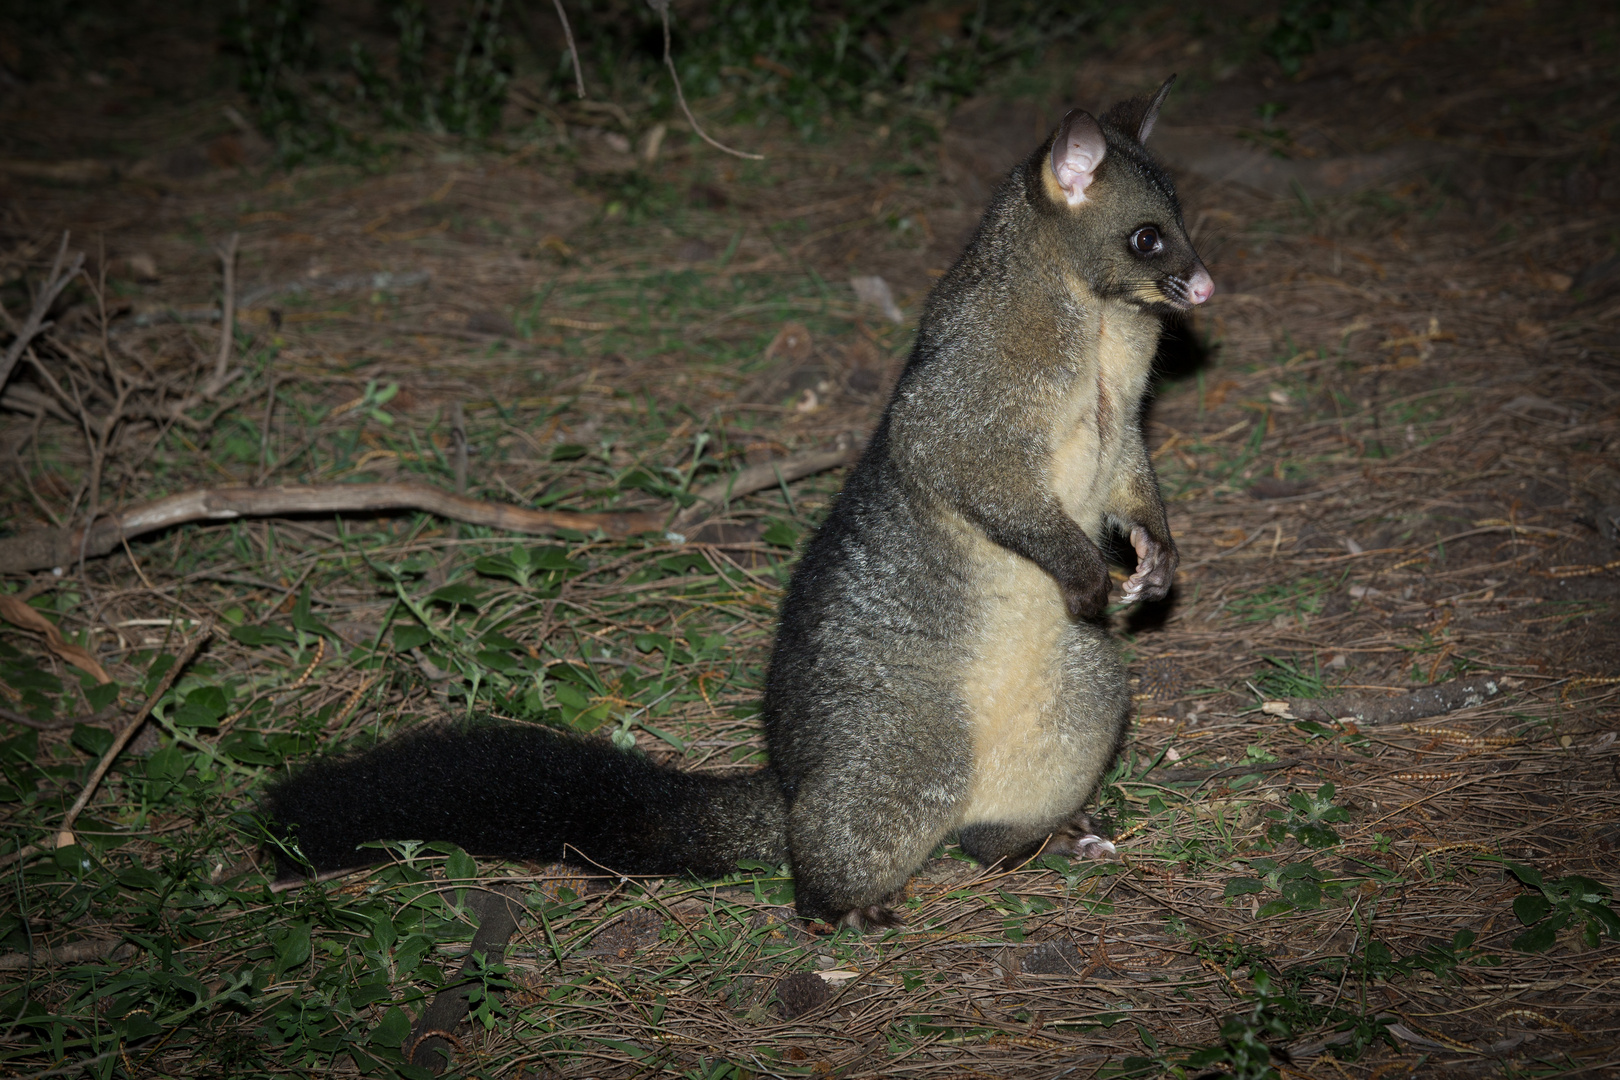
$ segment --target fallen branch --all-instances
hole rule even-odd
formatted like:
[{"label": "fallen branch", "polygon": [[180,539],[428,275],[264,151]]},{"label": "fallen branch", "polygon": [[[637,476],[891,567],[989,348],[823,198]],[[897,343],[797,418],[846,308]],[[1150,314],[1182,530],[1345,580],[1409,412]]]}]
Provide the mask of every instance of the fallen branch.
[{"label": "fallen branch", "polygon": [[1377,725],[1405,723],[1480,704],[1501,694],[1505,688],[1500,679],[1490,676],[1476,676],[1447,682],[1394,697],[1384,697],[1355,693],[1321,699],[1294,698],[1283,702],[1267,702],[1262,708],[1268,713],[1287,719],[1326,721],[1352,719],[1362,724]]},{"label": "fallen branch", "polygon": [[663,528],[667,512],[587,513],[537,510],[468,498],[414,482],[225,488],[193,490],[101,517],[85,537],[83,528],[39,529],[0,542],[0,573],[50,569],[75,562],[82,543],[85,557],[108,555],[128,539],[189,522],[303,514],[320,514],[419,510],[455,520],[528,534],[550,534],[565,528],[589,533],[597,529],[616,539]]},{"label": "fallen branch", "polygon": [[133,954],[133,947],[127,946],[119,939],[93,939],[30,952],[17,952],[0,955],[0,971],[19,970],[34,967],[49,967],[66,966],[108,958],[122,949]]},{"label": "fallen branch", "polygon": [[69,235],[65,231],[46,283],[37,294],[27,317],[0,362],[0,388],[4,387],[17,361],[34,338],[51,325],[45,318],[61,291],[82,271],[84,253],[76,253],[70,265],[63,269],[63,264],[66,257]]},{"label": "fallen branch", "polygon": [[[303,514],[372,513],[399,510],[417,510],[453,520],[529,535],[549,535],[565,529],[588,534],[598,530],[616,540],[648,532],[664,533],[671,520],[668,510],[585,512],[539,510],[475,499],[414,482],[366,484],[288,485],[264,488],[238,487],[193,490],[102,516],[89,528],[42,528],[0,541],[0,574],[64,568],[83,558],[101,557],[119,549],[126,540],[189,522]],[[707,485],[696,493],[697,501],[674,521],[682,529],[710,515],[727,500],[839,466],[848,459],[850,450],[834,449],[808,453],[745,468],[727,480]]]}]

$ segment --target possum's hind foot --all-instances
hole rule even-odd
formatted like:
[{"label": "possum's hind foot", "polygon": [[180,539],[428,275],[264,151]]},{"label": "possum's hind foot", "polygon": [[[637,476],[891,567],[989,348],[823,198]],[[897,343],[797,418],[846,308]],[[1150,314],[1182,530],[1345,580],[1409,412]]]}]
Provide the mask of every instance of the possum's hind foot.
[{"label": "possum's hind foot", "polygon": [[894,909],[883,903],[853,909],[845,914],[838,922],[837,928],[853,928],[861,932],[899,926],[903,925],[903,919]]},{"label": "possum's hind foot", "polygon": [[1061,855],[1071,858],[1102,861],[1119,861],[1120,857],[1113,842],[1102,836],[1087,816],[1081,815],[1068,825],[1054,833],[1043,846],[1040,853]]}]

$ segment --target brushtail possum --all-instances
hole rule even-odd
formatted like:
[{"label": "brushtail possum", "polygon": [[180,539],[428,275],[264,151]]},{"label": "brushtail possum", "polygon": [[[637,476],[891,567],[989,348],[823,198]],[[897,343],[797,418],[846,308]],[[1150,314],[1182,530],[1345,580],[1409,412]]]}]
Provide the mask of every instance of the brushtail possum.
[{"label": "brushtail possum", "polygon": [[354,757],[318,763],[270,788],[265,808],[316,871],[358,865],[372,857],[355,846],[388,837],[453,841],[473,854],[604,867],[624,874],[721,876],[743,859],[791,864],[801,915],[858,926],[889,924],[908,878],[948,835],[986,864],[1046,849],[1083,857],[1107,857],[1113,846],[1095,833],[1082,810],[1123,739],[1129,706],[1124,669],[1100,616],[1110,581],[1097,541],[1109,527],[1127,534],[1138,561],[1122,592],[1127,602],[1166,596],[1178,558],[1138,421],[1164,314],[1187,310],[1211,296],[1214,283],[1190,243],[1172,183],[1144,149],[1169,82],[1152,96],[1120,103],[1100,117],[1071,110],[1051,138],[999,185],[973,238],[925,303],[913,351],[874,434],[794,572],[784,600],[762,706],[770,765],[731,779],[678,772],[608,746],[543,729],[486,723],[409,734]]}]

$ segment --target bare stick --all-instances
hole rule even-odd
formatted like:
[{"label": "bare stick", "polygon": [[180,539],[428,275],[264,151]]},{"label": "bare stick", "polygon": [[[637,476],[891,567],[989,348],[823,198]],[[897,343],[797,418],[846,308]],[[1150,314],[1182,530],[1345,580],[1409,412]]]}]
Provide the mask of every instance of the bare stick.
[{"label": "bare stick", "polygon": [[816,451],[750,466],[726,479],[709,484],[694,493],[699,500],[677,517],[676,524],[684,527],[708,515],[728,501],[775,485],[780,482],[789,482],[839,466],[849,459],[851,451],[843,447],[830,450]]},{"label": "bare stick", "polygon": [[[74,563],[82,549],[85,558],[109,554],[131,538],[194,521],[305,514],[359,513],[414,509],[458,521],[532,535],[548,535],[564,529],[588,533],[598,529],[613,539],[665,530],[670,514],[663,510],[606,512],[549,511],[484,501],[413,482],[198,489],[129,508],[100,518],[90,529],[43,528],[0,540],[0,574],[45,570]],[[848,461],[853,450],[838,448],[808,453],[743,469],[727,480],[710,483],[696,493],[698,501],[675,520],[681,529],[707,516],[728,500],[836,467]]]},{"label": "bare stick", "polygon": [[223,488],[194,490],[104,515],[85,533],[84,529],[39,529],[0,541],[0,573],[72,565],[82,548],[87,558],[110,554],[126,539],[189,522],[271,516],[420,510],[446,518],[527,534],[555,534],[560,528],[588,533],[598,529],[615,538],[662,531],[669,514],[664,510],[596,513],[540,510],[479,500],[414,482]]},{"label": "bare stick", "polygon": [[159,684],[138,712],[118,735],[86,782],[80,794],[65,816],[59,831],[57,846],[64,846],[74,843],[72,828],[114,760],[118,756],[177,678],[213,634],[213,624],[210,620],[197,634],[161,678]]},{"label": "bare stick", "polygon": [[579,55],[568,18],[560,0],[553,1],[563,29],[576,80],[578,98],[583,99],[587,97]]},{"label": "bare stick", "polygon": [[[87,780],[80,794],[65,816],[52,847],[64,847],[77,843],[72,831],[78,815],[82,812],[113,762],[143,724],[155,706],[212,635],[214,624],[210,621],[186,647],[164,675],[146,702],[115,739]],[[28,845],[0,859],[1,868],[49,849]]]},{"label": "bare stick", "polygon": [[124,946],[121,939],[94,939],[70,943],[32,953],[19,952],[0,955],[0,971],[24,969],[34,967],[50,967],[72,965],[105,958]]},{"label": "bare stick", "polygon": [[64,232],[61,243],[45,285],[36,296],[30,312],[0,362],[0,388],[4,387],[17,361],[34,337],[51,325],[45,318],[60,293],[81,271],[83,263],[83,252],[75,253],[71,264],[64,268],[70,233]]},{"label": "bare stick", "polygon": [[222,254],[224,286],[222,309],[220,347],[213,376],[206,385],[210,388],[204,392],[209,396],[224,387],[234,339],[235,291],[234,278],[239,239],[239,234],[233,231]]},{"label": "bare stick", "polygon": [[737,157],[752,160],[765,160],[764,155],[739,151],[724,145],[707,134],[698,122],[687,104],[671,53],[671,35],[669,17],[669,0],[647,0],[649,5],[660,13],[663,27],[664,45],[664,63],[670,73],[680,107],[696,134],[707,143],[719,150]]}]

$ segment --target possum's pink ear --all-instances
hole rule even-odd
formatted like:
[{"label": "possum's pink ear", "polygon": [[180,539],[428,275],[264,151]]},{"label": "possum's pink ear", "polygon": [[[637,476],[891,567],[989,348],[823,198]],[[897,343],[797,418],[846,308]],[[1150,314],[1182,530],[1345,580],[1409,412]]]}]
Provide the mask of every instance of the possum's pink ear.
[{"label": "possum's pink ear", "polygon": [[1051,162],[1052,172],[1069,205],[1075,207],[1086,200],[1085,191],[1092,181],[1106,154],[1106,142],[1098,121],[1088,113],[1080,110],[1070,110],[1061,124],[1052,148]]}]

